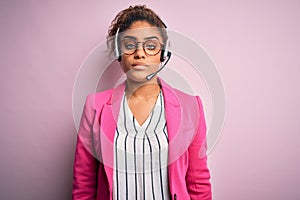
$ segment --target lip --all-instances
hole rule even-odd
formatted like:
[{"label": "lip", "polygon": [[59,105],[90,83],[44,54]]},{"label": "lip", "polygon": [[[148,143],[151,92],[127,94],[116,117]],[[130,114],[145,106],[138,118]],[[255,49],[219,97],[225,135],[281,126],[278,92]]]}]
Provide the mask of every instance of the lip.
[{"label": "lip", "polygon": [[138,63],[134,63],[131,65],[134,69],[143,70],[141,69],[145,69],[149,66],[145,63],[141,62],[136,62]]}]

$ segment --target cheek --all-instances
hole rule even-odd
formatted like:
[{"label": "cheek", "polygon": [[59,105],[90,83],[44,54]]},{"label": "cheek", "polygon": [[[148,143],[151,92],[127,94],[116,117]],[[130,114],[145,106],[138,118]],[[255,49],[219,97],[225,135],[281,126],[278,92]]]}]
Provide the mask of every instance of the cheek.
[{"label": "cheek", "polygon": [[153,63],[154,64],[159,64],[160,62],[160,54],[161,56],[160,52],[158,55],[152,57],[149,61]]},{"label": "cheek", "polygon": [[127,73],[125,72],[129,71],[129,67],[127,66],[129,66],[128,61],[127,63],[125,59],[122,59],[120,63],[121,67],[123,71],[123,72]]}]

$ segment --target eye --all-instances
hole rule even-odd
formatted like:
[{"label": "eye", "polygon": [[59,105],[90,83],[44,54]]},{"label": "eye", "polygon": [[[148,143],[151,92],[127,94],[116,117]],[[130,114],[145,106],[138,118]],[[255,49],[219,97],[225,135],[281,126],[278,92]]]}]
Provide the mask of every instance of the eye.
[{"label": "eye", "polygon": [[160,45],[158,41],[152,40],[147,41],[145,43],[145,47],[146,49],[151,51],[154,50],[161,48],[160,47]]},{"label": "eye", "polygon": [[129,50],[135,49],[136,47],[136,45],[134,44],[128,43],[130,44],[125,44],[125,48]]},{"label": "eye", "polygon": [[122,47],[126,50],[131,50],[136,49],[137,45],[135,41],[129,40],[125,40],[123,41],[122,42]]}]

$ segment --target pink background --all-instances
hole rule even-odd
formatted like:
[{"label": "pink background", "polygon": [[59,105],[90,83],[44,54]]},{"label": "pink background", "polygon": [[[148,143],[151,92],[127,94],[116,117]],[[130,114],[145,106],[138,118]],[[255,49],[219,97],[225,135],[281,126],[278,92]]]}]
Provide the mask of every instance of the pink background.
[{"label": "pink background", "polygon": [[[211,170],[214,199],[219,200],[275,200],[284,199],[295,200],[300,198],[300,159],[299,152],[300,128],[299,124],[300,112],[300,95],[299,88],[300,62],[299,58],[300,46],[300,1],[282,1],[198,1],[186,0],[177,3],[170,1],[161,3],[149,1],[142,2],[156,11],[170,28],[189,36],[204,47],[216,65],[223,79],[227,99],[226,118],[222,134],[217,144],[209,156],[209,166]],[[1,57],[0,80],[1,102],[0,107],[1,115],[0,124],[1,128],[0,149],[0,199],[70,199],[71,193],[73,156],[76,138],[76,131],[72,114],[72,88],[80,65],[92,49],[99,43],[105,40],[106,32],[110,22],[118,11],[138,2],[135,1],[88,1],[72,0],[33,1],[1,0],[0,5],[0,52]]]}]

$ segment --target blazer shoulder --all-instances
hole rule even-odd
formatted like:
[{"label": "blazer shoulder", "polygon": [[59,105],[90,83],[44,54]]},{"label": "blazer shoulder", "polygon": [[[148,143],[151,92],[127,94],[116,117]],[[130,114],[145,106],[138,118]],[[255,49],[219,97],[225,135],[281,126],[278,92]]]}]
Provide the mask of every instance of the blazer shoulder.
[{"label": "blazer shoulder", "polygon": [[113,89],[109,89],[105,90],[101,92],[98,92],[90,95],[94,95],[96,99],[103,98],[110,98],[113,91]]},{"label": "blazer shoulder", "polygon": [[195,95],[190,95],[192,94],[187,93],[175,88],[173,88],[174,93],[176,93],[176,95],[181,96],[188,98],[195,98]]},{"label": "blazer shoulder", "polygon": [[173,88],[173,91],[177,98],[181,100],[180,101],[181,103],[190,104],[191,102],[195,102],[194,103],[196,102],[199,103],[199,100],[201,103],[201,98],[197,95],[192,95],[188,93],[182,91],[175,88]]},{"label": "blazer shoulder", "polygon": [[[203,104],[201,98],[200,99],[199,95],[192,95],[177,89],[173,88],[173,93],[179,101],[180,103],[180,105],[185,112],[186,113],[193,114],[197,113],[197,115],[202,115],[203,111]],[[198,118],[199,116],[195,117]],[[197,111],[199,112],[194,112]]]},{"label": "blazer shoulder", "polygon": [[98,105],[102,105],[106,103],[110,100],[113,90],[114,89],[110,89],[100,92],[88,94],[86,98],[86,106],[97,108],[100,106]]}]

